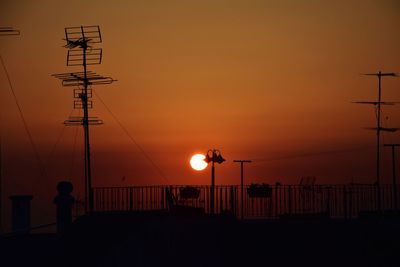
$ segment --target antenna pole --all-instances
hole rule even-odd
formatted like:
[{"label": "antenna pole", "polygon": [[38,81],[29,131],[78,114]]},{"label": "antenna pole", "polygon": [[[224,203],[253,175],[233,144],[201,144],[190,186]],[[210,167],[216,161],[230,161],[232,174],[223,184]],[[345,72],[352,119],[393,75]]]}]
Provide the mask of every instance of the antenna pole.
[{"label": "antenna pole", "polygon": [[249,160],[233,160],[233,162],[238,163],[240,163],[241,171],[241,218],[243,221],[244,217],[244,163],[250,163],[253,161]]},{"label": "antenna pole", "polygon": [[87,66],[87,62],[86,58],[87,50],[87,40],[85,39],[85,35],[84,30],[82,25],[81,27],[82,35],[84,43],[82,47],[83,51],[83,57],[84,79],[84,89],[83,93],[81,97],[83,106],[84,116],[83,120],[84,134],[84,146],[85,169],[86,191],[88,207],[85,208],[89,210],[89,212],[93,212],[93,203],[92,184],[91,169],[90,150],[89,133],[88,98],[88,89]]},{"label": "antenna pole", "polygon": [[376,158],[377,162],[376,171],[376,177],[377,197],[377,201],[378,209],[380,212],[381,208],[381,198],[380,177],[380,133],[381,129],[380,125],[381,105],[381,75],[382,75],[381,71],[379,71],[377,77],[378,75],[378,93],[377,114],[377,154]]},{"label": "antenna pole", "polygon": [[381,131],[395,132],[399,128],[387,128],[381,127],[381,104],[393,105],[393,102],[381,102],[381,92],[382,90],[381,85],[382,77],[385,76],[398,77],[397,73],[390,72],[384,73],[380,71],[377,73],[368,73],[363,75],[374,76],[378,77],[378,102],[370,101],[358,101],[353,103],[364,104],[372,104],[376,106],[376,113],[377,127],[372,129],[376,130],[377,135],[376,162],[376,182],[375,180],[376,190],[377,208],[380,212],[381,208],[381,196],[380,183],[381,185],[380,176],[380,135]]},{"label": "antenna pole", "polygon": [[381,122],[380,124],[381,106],[381,71],[379,71],[377,77],[378,75],[378,94],[377,113],[377,158],[376,177],[376,183],[379,188],[380,185],[380,134],[381,126],[380,128]]}]

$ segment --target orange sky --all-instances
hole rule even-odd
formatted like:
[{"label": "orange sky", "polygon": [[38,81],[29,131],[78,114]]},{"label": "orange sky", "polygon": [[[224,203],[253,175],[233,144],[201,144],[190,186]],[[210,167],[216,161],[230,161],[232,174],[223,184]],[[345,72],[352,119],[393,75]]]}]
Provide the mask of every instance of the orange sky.
[{"label": "orange sky", "polygon": [[[218,148],[228,161],[217,168],[217,183],[239,183],[239,167],[230,161],[234,159],[255,159],[254,163],[245,167],[247,182],[298,183],[301,176],[314,175],[319,183],[348,182],[353,181],[363,183],[373,182],[375,173],[375,133],[361,128],[375,125],[373,107],[350,104],[355,100],[377,100],[377,78],[359,76],[364,72],[389,71],[400,72],[400,3],[395,0],[369,1],[260,1],[255,0],[151,1],[44,1],[2,1],[0,5],[0,25],[17,27],[23,33],[18,37],[1,37],[0,52],[5,62],[33,137],[46,168],[47,177],[41,177],[3,70],[0,75],[4,179],[6,194],[52,192],[58,180],[71,179],[79,190],[83,179],[82,160],[82,129],[79,129],[73,165],[72,159],[75,128],[66,128],[53,154],[49,155],[63,127],[62,123],[72,110],[72,93],[70,88],[64,88],[51,74],[80,70],[65,65],[67,50],[63,48],[64,26],[100,25],[103,37],[103,64],[89,68],[119,81],[111,85],[95,88],[97,92],[130,133],[166,175],[170,184],[209,184],[210,171],[196,172],[187,163],[194,152],[205,152],[210,148]],[[93,177],[95,185],[163,184],[167,182],[152,167],[109,114],[99,100],[95,98],[93,114],[102,118],[105,124],[92,130]],[[399,101],[400,80],[389,78],[383,81],[383,100]],[[400,127],[399,106],[384,108],[384,126]],[[384,148],[382,165],[383,181],[390,181],[390,153]],[[400,142],[397,133],[384,135],[384,142]]]}]

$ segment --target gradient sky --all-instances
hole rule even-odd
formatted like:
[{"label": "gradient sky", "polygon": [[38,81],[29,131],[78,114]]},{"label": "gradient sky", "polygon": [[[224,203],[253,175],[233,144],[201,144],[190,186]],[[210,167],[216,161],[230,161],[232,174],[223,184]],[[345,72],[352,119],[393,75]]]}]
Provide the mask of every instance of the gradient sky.
[{"label": "gradient sky", "polygon": [[[197,152],[205,152],[210,148],[219,148],[227,162],[217,167],[217,184],[239,184],[239,166],[232,163],[232,159],[253,159],[254,163],[246,166],[246,182],[285,183],[298,183],[301,176],[316,176],[319,183],[372,183],[375,178],[375,133],[361,128],[376,126],[373,106],[350,104],[357,100],[377,100],[377,78],[359,75],[366,72],[387,71],[400,73],[400,2],[396,0],[286,1],[271,0],[133,1],[105,1],[1,0],[0,5],[0,26],[12,26],[22,31],[18,37],[1,37],[0,50],[42,161],[46,169],[46,175],[42,177],[10,91],[4,71],[0,70],[1,106],[1,127],[5,194],[35,194],[37,203],[48,203],[54,195],[56,183],[61,180],[72,180],[78,192],[82,192],[83,176],[83,134],[80,128],[64,127],[62,123],[72,111],[72,90],[61,85],[51,74],[81,70],[66,66],[67,49],[63,48],[64,27],[87,25],[100,25],[103,38],[103,65],[89,67],[100,74],[113,76],[118,82],[95,89],[113,113],[165,174],[168,180],[162,178],[119,126],[98,99],[94,98],[94,109],[90,113],[105,120],[105,125],[91,128],[94,186],[110,186],[152,184],[209,184],[210,169],[198,173],[189,167],[190,156]],[[383,101],[400,101],[400,78],[384,78],[383,83]],[[399,106],[390,106],[383,109],[383,126],[400,127]],[[387,149],[382,149],[382,180],[390,182],[391,155]],[[399,133],[383,135],[384,142],[399,142]]]}]

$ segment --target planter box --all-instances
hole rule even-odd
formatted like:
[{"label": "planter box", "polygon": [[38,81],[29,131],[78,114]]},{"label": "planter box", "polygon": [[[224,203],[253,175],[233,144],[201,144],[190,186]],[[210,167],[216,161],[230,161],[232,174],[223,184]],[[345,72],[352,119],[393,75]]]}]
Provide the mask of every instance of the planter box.
[{"label": "planter box", "polygon": [[194,187],[188,186],[184,187],[179,189],[180,193],[180,198],[185,200],[188,199],[198,199],[200,195],[200,190]]},{"label": "planter box", "polygon": [[272,195],[272,189],[269,185],[265,184],[260,185],[256,184],[251,184],[247,189],[248,196],[251,198],[270,198]]}]

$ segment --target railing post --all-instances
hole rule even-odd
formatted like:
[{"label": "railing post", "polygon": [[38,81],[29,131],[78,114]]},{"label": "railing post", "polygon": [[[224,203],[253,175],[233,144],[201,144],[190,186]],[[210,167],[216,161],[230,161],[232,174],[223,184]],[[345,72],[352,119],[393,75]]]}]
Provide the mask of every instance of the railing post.
[{"label": "railing post", "polygon": [[230,185],[230,200],[231,204],[230,207],[231,205],[230,209],[232,214],[236,216],[235,203],[234,188],[233,184],[231,187]]},{"label": "railing post", "polygon": [[133,187],[128,188],[130,189],[129,192],[129,210],[132,211],[133,209]]},{"label": "railing post", "polygon": [[331,186],[328,186],[327,189],[327,197],[326,208],[326,212],[329,217],[330,214],[330,208],[331,192]]},{"label": "railing post", "polygon": [[343,203],[344,219],[347,220],[348,218],[348,212],[347,197],[347,189],[345,184],[343,187]]},{"label": "railing post", "polygon": [[288,214],[291,215],[292,213],[292,188],[290,184],[288,187]]},{"label": "railing post", "polygon": [[221,185],[219,192],[219,199],[220,199],[219,203],[220,201],[219,206],[219,212],[217,211],[219,214],[223,212],[223,203],[224,205],[223,200],[223,188]]},{"label": "railing post", "polygon": [[278,189],[280,185],[280,183],[276,183],[275,186],[275,201],[274,199],[275,203],[275,216],[273,217],[277,218],[278,216]]},{"label": "railing post", "polygon": [[165,208],[165,204],[164,200],[165,200],[164,188],[161,188],[161,209],[164,210]]}]

